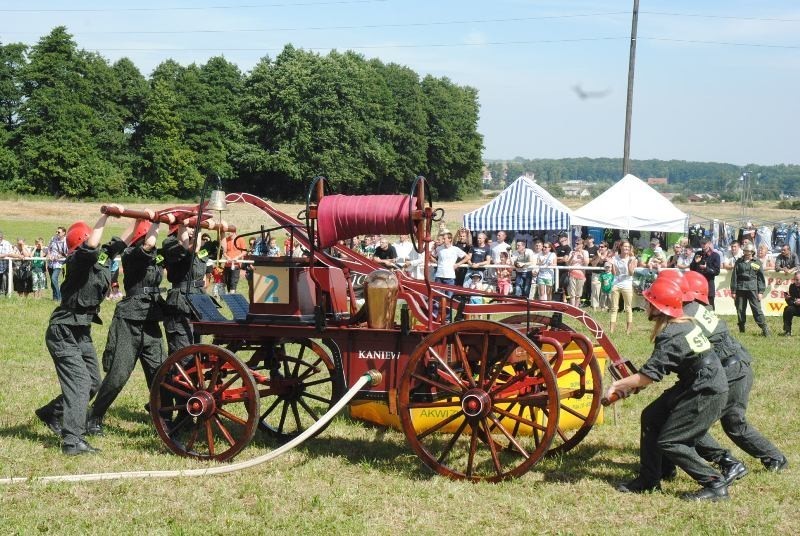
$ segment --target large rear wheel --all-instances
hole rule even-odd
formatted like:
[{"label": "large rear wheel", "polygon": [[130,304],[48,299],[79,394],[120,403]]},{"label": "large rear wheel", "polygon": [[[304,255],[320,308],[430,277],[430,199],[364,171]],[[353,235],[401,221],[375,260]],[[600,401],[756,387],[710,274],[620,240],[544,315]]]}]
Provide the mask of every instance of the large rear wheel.
[{"label": "large rear wheel", "polygon": [[537,347],[523,334],[499,323],[482,320],[470,320],[445,325],[424,339],[412,354],[399,386],[399,409],[402,426],[411,447],[424,463],[439,474],[455,479],[483,480],[494,482],[522,475],[543,457],[555,436],[558,424],[559,395],[555,377],[549,364]]}]

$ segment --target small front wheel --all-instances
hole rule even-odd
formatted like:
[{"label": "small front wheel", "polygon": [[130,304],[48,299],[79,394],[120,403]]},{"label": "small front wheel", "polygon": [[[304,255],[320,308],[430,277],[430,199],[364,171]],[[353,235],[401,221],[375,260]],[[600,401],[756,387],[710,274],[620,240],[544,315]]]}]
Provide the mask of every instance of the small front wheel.
[{"label": "small front wheel", "polygon": [[220,461],[229,460],[241,451],[250,441],[255,433],[259,416],[259,396],[256,384],[248,368],[232,353],[215,345],[197,344],[182,349],[171,355],[159,369],[151,387],[150,402],[150,412],[158,434],[171,451],[182,456]]}]

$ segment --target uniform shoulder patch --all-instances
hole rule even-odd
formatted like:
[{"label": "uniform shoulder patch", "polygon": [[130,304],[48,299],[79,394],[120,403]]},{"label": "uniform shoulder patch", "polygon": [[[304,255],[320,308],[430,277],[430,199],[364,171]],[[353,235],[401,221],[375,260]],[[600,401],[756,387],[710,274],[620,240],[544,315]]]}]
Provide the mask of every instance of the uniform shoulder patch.
[{"label": "uniform shoulder patch", "polygon": [[701,327],[705,335],[711,335],[716,329],[719,324],[719,320],[714,312],[704,307],[698,307],[698,308],[693,317],[693,319],[697,325]]},{"label": "uniform shoulder patch", "polygon": [[200,250],[197,254],[197,257],[202,260],[208,257],[208,251],[203,249],[204,250]]},{"label": "uniform shoulder patch", "polygon": [[100,252],[98,256],[98,258],[97,263],[101,265],[106,265],[109,259],[109,258],[108,254],[104,252]]},{"label": "uniform shoulder patch", "polygon": [[690,332],[685,335],[685,339],[691,349],[695,353],[700,353],[711,349],[711,344],[707,337],[704,335],[702,329],[696,325]]}]

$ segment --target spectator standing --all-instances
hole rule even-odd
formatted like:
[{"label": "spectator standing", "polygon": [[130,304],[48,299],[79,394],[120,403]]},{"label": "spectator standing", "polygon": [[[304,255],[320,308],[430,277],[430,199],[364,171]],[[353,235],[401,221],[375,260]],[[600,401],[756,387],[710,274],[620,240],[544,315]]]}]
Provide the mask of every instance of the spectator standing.
[{"label": "spectator standing", "polygon": [[11,243],[4,239],[3,231],[0,231],[0,295],[5,296],[8,292],[8,283],[11,272],[9,268],[8,255],[13,252]]},{"label": "spectator standing", "polygon": [[480,273],[482,278],[482,282],[486,283],[486,267],[492,262],[492,254],[491,249],[487,243],[487,235],[482,232],[477,235],[477,246],[470,246],[469,259],[465,264],[468,266],[464,284],[470,284],[471,275],[474,273]]},{"label": "spectator standing", "polygon": [[758,248],[758,253],[757,258],[762,264],[763,270],[775,270],[775,261],[770,253],[768,248],[765,244],[761,244]]},{"label": "spectator standing", "polygon": [[227,235],[224,240],[224,250],[223,254],[226,261],[224,265],[223,274],[223,279],[227,293],[235,293],[240,279],[242,265],[240,261],[244,255],[245,251],[240,250],[235,243],[233,235]]},{"label": "spectator standing", "polygon": [[[692,261],[694,257],[694,250],[689,246],[687,238],[686,244],[681,244],[681,253],[677,260],[676,267],[681,270],[689,270]],[[682,241],[685,239],[681,239]]]},{"label": "spectator standing", "polygon": [[[594,269],[591,273],[591,283],[590,304],[593,310],[600,308],[607,308],[607,306],[600,305],[601,291],[601,281],[600,276],[602,272]],[[596,248],[595,254],[590,256],[589,265],[593,267],[602,267],[606,264],[608,257],[608,244],[603,240]]]},{"label": "spectator standing", "polygon": [[491,246],[492,258],[492,262],[496,264],[500,259],[500,253],[504,251],[510,254],[511,247],[506,241],[507,235],[505,231],[497,231],[495,241]]},{"label": "spectator standing", "polygon": [[[437,265],[435,275],[435,282],[452,285],[455,283],[455,269],[466,261],[467,256],[462,250],[454,246],[452,233],[447,232],[442,235],[443,243],[434,250],[433,255],[436,259]],[[448,291],[448,296],[452,296],[452,291]]]},{"label": "spectator standing", "polygon": [[560,270],[559,269],[557,285],[565,298],[569,293],[568,285],[569,283],[569,273],[566,269],[568,259],[572,249],[569,244],[569,238],[567,232],[561,232],[558,236],[558,245],[555,247],[554,252],[556,256],[556,265],[565,268]]},{"label": "spectator standing", "polygon": [[797,254],[792,252],[789,245],[787,243],[781,247],[781,252],[775,260],[775,271],[784,274],[791,274],[796,272],[800,266],[800,261]]},{"label": "spectator standing", "polygon": [[59,226],[56,231],[56,233],[51,239],[47,247],[48,265],[53,301],[61,301],[60,283],[60,278],[63,265],[67,255],[66,228]]},{"label": "spectator standing", "polygon": [[532,269],[536,262],[536,259],[532,250],[527,248],[525,241],[516,241],[516,256],[514,260],[514,266],[516,270],[515,291],[516,296],[528,298],[530,294],[531,283],[532,279]]},{"label": "spectator standing", "polygon": [[611,300],[610,296],[614,286],[614,275],[612,271],[614,265],[608,260],[604,265],[604,270],[598,277],[599,281],[600,295],[598,301],[598,307],[602,309],[608,308]]},{"label": "spectator standing", "polygon": [[[468,229],[463,227],[458,230],[454,240],[454,245],[463,251],[471,258],[472,252],[472,238]],[[472,262],[468,259],[465,263],[456,269],[456,276],[455,285],[460,286],[469,287],[472,283],[470,280],[469,275],[470,271],[468,267]]]},{"label": "spectator standing", "polygon": [[739,332],[743,333],[745,329],[747,304],[749,304],[754,320],[761,329],[764,337],[769,336],[769,332],[761,306],[761,302],[766,286],[764,274],[761,262],[757,259],[752,259],[753,249],[752,244],[747,244],[743,249],[743,256],[735,264],[731,276],[731,293],[734,298],[737,314]]},{"label": "spectator standing", "polygon": [[410,258],[413,245],[408,234],[399,235],[399,241],[393,244],[393,246],[397,255],[397,264],[402,265]]},{"label": "spectator standing", "polygon": [[690,269],[699,273],[705,277],[708,282],[708,294],[709,304],[714,310],[715,284],[715,278],[720,272],[721,263],[719,254],[713,250],[713,244],[710,238],[703,238],[701,242],[701,250],[695,253],[694,257],[690,265]]},{"label": "spectator standing", "polygon": [[397,268],[396,262],[397,260],[397,254],[395,248],[389,242],[387,238],[384,237],[379,240],[379,244],[373,254],[372,259],[387,269],[393,269]]},{"label": "spectator standing", "polygon": [[616,326],[619,304],[619,299],[622,295],[626,317],[626,334],[630,334],[632,329],[633,315],[632,311],[633,295],[633,277],[637,264],[637,260],[635,256],[631,254],[631,244],[626,240],[619,241],[617,252],[611,260],[614,283],[610,296],[611,303],[610,306],[610,322],[609,333],[613,334]]},{"label": "spectator standing", "polygon": [[510,258],[507,252],[501,252],[501,257],[499,263],[500,267],[496,269],[497,287],[499,295],[510,295],[513,289],[511,282],[511,275],[512,271],[511,269]]},{"label": "spectator standing", "polygon": [[[584,251],[587,253],[589,261],[589,266],[597,266],[592,264],[592,259],[594,259],[600,246],[594,245],[594,238],[590,233],[584,240]],[[583,290],[581,296],[581,302],[586,304],[588,306],[591,302],[591,280],[593,275],[597,275],[593,270],[585,279]]]},{"label": "spectator standing", "polygon": [[45,259],[47,256],[47,251],[44,247],[44,239],[40,237],[35,240],[35,245],[30,255],[35,259],[31,261],[32,277],[32,291],[35,298],[41,298],[42,290],[46,290],[46,266]]},{"label": "spectator standing", "polygon": [[28,297],[32,291],[33,276],[32,271],[31,250],[25,243],[23,238],[18,238],[16,244],[13,248],[9,257],[17,259],[13,261],[13,278],[14,290],[16,290],[19,296]]},{"label": "spectator standing", "polygon": [[582,268],[589,264],[588,254],[583,248],[583,240],[579,239],[575,241],[575,248],[570,254],[567,260],[567,265],[570,266],[569,275],[569,302],[575,307],[579,307],[582,291],[586,278],[585,272]]},{"label": "spectator standing", "polygon": [[793,275],[793,281],[789,286],[789,290],[785,296],[786,306],[783,311],[783,331],[782,336],[792,336],[792,325],[793,317],[800,316],[800,272],[795,272]]},{"label": "spectator standing", "polygon": [[683,248],[678,242],[673,245],[673,254],[668,257],[666,265],[667,268],[678,268],[678,264]]},{"label": "spectator standing", "polygon": [[554,267],[556,264],[556,258],[555,254],[552,250],[552,245],[548,242],[542,243],[542,252],[538,257],[537,262],[539,269],[536,281],[539,294],[539,299],[545,301],[552,300],[552,294],[554,283]]},{"label": "spectator standing", "polygon": [[724,259],[721,267],[727,270],[732,270],[735,263],[742,256],[742,252],[738,241],[733,241],[730,246],[730,253]]},{"label": "spectator standing", "polygon": [[264,254],[269,257],[276,257],[280,256],[281,251],[277,245],[277,238],[270,237],[268,241],[265,249]]}]

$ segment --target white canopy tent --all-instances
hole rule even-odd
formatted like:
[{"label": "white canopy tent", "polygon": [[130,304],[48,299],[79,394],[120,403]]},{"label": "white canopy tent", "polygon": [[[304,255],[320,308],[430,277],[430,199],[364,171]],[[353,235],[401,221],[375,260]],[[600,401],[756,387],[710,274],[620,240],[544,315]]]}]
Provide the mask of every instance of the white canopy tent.
[{"label": "white canopy tent", "polygon": [[648,231],[675,232],[682,233],[686,232],[689,216],[676,207],[660,193],[635,176],[628,174],[601,195],[573,212],[572,225],[613,229]]},{"label": "white canopy tent", "polygon": [[571,224],[571,210],[553,197],[542,187],[529,178],[521,176],[488,203],[481,207],[464,215],[464,226],[474,231],[486,231],[561,230],[567,230]]}]

